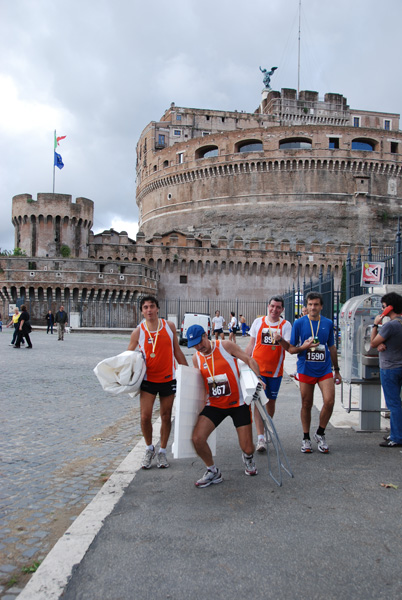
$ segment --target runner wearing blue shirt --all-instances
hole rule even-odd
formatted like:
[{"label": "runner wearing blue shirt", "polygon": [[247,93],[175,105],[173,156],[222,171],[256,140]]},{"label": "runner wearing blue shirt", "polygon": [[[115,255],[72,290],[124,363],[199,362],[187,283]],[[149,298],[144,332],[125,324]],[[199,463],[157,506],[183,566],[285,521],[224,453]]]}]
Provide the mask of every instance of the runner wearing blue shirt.
[{"label": "runner wearing blue shirt", "polygon": [[298,354],[297,367],[297,378],[299,382],[302,402],[301,413],[301,419],[304,436],[301,449],[302,453],[312,453],[310,434],[311,414],[313,403],[315,385],[318,384],[323,398],[323,405],[320,413],[319,426],[313,438],[318,442],[318,450],[323,453],[329,453],[329,448],[325,438],[325,430],[333,411],[335,396],[334,378],[332,372],[332,366],[334,367],[335,377],[335,383],[339,384],[342,380],[339,370],[337,352],[334,342],[333,323],[330,319],[321,316],[323,301],[321,294],[314,292],[307,294],[307,315],[295,321],[293,327],[288,351],[292,354]]}]

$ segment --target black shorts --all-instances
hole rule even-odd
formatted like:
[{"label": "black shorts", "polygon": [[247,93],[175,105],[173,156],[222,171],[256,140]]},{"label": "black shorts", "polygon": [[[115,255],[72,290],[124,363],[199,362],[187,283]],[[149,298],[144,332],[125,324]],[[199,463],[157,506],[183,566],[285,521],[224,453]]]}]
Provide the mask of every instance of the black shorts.
[{"label": "black shorts", "polygon": [[166,382],[152,382],[147,380],[143,380],[141,384],[140,390],[144,391],[150,394],[155,395],[159,394],[160,397],[164,397],[174,395],[176,392],[176,379]]},{"label": "black shorts", "polygon": [[235,407],[224,409],[211,406],[205,406],[200,415],[205,416],[213,422],[216,428],[228,415],[232,418],[234,426],[237,428],[243,426],[252,424],[251,410],[249,406],[245,404],[238,407]]},{"label": "black shorts", "polygon": [[212,333],[217,334],[221,334],[223,333],[223,329],[222,328],[220,329],[214,329],[214,332]]}]

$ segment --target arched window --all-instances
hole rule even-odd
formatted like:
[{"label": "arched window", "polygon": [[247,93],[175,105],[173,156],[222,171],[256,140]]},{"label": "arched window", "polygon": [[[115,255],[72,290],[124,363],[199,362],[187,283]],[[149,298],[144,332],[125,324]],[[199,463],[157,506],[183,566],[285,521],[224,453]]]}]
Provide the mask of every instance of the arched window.
[{"label": "arched window", "polygon": [[310,149],[312,148],[312,144],[311,140],[303,138],[293,138],[289,139],[281,140],[279,144],[279,148],[282,149]]},{"label": "arched window", "polygon": [[197,149],[195,153],[195,159],[207,158],[215,156],[218,156],[219,152],[218,146],[214,145],[208,145]]},{"label": "arched window", "polygon": [[356,140],[352,140],[352,150],[369,151],[374,151],[375,149],[376,142],[374,140],[362,139],[354,139]]},{"label": "arched window", "polygon": [[252,152],[263,151],[263,145],[261,140],[255,139],[244,140],[237,143],[235,147],[235,152],[242,152],[240,153]]}]

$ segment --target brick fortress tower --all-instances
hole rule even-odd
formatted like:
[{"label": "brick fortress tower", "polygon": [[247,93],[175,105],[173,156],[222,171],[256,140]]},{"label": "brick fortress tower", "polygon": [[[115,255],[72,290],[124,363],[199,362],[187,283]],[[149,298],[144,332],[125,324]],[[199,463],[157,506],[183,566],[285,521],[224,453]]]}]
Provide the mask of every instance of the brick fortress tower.
[{"label": "brick fortress tower", "polygon": [[21,194],[13,197],[12,204],[12,221],[15,228],[15,246],[24,250],[27,256],[36,257],[58,257],[63,255],[62,248],[69,248],[65,255],[77,258],[88,258],[89,234],[93,223],[94,205],[93,201],[85,198],[77,198],[74,204],[70,195],[47,193],[39,193],[35,201],[30,194]]}]

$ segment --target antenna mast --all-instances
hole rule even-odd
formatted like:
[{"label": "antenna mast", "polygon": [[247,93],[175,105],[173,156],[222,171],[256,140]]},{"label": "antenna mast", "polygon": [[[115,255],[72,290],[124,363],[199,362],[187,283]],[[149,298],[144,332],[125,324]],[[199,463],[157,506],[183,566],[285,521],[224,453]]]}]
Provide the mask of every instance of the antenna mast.
[{"label": "antenna mast", "polygon": [[301,0],[299,0],[299,20],[298,39],[298,87],[297,91],[299,97],[300,85],[300,43],[301,23]]}]

